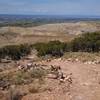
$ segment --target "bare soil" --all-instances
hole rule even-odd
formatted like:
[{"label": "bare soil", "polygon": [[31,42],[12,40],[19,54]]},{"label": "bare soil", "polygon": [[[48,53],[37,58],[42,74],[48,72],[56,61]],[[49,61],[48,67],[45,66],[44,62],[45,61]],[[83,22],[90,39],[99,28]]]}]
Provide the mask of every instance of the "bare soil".
[{"label": "bare soil", "polygon": [[[21,84],[17,85],[12,84],[10,88],[4,90],[0,89],[0,94],[1,100],[10,100],[8,99],[7,99],[7,95],[9,96],[13,96],[13,94],[9,94],[10,89],[14,88],[14,92],[18,90],[19,91],[18,93],[24,94],[26,95],[22,95],[22,99],[20,100],[100,100],[100,64],[86,64],[80,61],[72,61],[68,59],[64,58],[60,58],[56,59],[51,59],[51,61],[38,59],[34,63],[41,65],[43,65],[45,69],[49,69],[51,65],[53,65],[60,66],[63,73],[63,74],[71,79],[71,81],[66,80],[64,81],[63,81],[59,79],[55,79],[53,75],[50,76],[49,74],[46,76],[42,79],[29,80],[32,78],[30,78],[28,79],[29,83],[25,84]],[[0,77],[1,76],[3,75],[12,79],[17,72],[18,74],[18,68],[15,63],[15,62],[11,61],[13,62],[6,64],[8,63],[3,64],[5,63],[0,64],[0,68],[1,67],[5,66],[0,73]],[[30,62],[32,60],[20,60],[19,63],[22,64],[26,64]],[[26,77],[27,79],[27,76],[20,76],[22,77]],[[7,80],[3,83],[7,82]],[[28,70],[27,72],[29,72]],[[13,79],[12,81],[14,81]],[[49,78],[48,76],[49,75]]]},{"label": "bare soil", "polygon": [[53,79],[46,79],[46,83],[44,84],[48,87],[47,91],[45,91],[41,93],[31,94],[27,94],[29,95],[24,96],[22,100],[100,100],[100,64],[96,65],[88,64],[84,64],[80,62],[71,62],[66,60],[56,59],[48,63],[49,62],[44,62],[45,64],[52,65],[57,65],[61,66],[62,70],[65,75],[69,75],[71,73],[73,74],[70,76],[72,79],[72,83],[67,82],[61,83],[60,84],[59,80]]}]

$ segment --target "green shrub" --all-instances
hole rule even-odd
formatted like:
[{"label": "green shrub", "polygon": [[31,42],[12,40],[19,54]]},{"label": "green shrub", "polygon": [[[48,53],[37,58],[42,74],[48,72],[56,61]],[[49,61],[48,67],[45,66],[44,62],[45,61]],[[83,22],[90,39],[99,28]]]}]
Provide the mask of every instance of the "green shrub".
[{"label": "green shrub", "polygon": [[66,52],[71,52],[69,51],[76,52],[80,51],[83,52],[99,52],[100,50],[100,32],[92,32],[94,33],[89,33],[83,34],[79,37],[76,38],[70,42],[66,43],[58,41],[51,41],[47,43],[37,43],[33,45],[29,45],[25,44],[21,45],[11,45],[0,48],[0,58],[5,58],[7,56],[14,60],[18,60],[22,57],[29,54],[30,53],[32,48],[35,48],[38,52],[38,56],[42,56],[49,55],[59,57],[64,56],[62,55]]},{"label": "green shrub", "polygon": [[26,44],[21,44],[23,45],[9,45],[2,48],[0,48],[0,58],[5,58],[7,56],[12,59],[14,60],[18,60],[22,57],[30,53],[31,49],[31,47],[30,46]]},{"label": "green shrub", "polygon": [[46,71],[40,68],[36,69],[33,69],[30,73],[32,78],[38,78],[41,79],[44,75],[45,77]]},{"label": "green shrub", "polygon": [[100,32],[92,32],[94,33],[89,33],[83,34],[83,35],[79,37],[74,39],[71,43],[72,47],[72,51],[78,52],[77,51],[91,52],[99,52],[100,50]]},{"label": "green shrub", "polygon": [[66,43],[63,43],[59,41],[51,41],[47,43],[38,43],[34,45],[35,49],[38,51],[38,55],[41,56],[50,55],[55,56],[59,56],[59,57],[63,55],[64,51],[66,51],[67,45]]},{"label": "green shrub", "polygon": [[79,37],[75,38],[75,39],[68,43],[64,43],[59,41],[51,41],[47,43],[36,43],[34,46],[38,52],[38,56],[43,56],[47,55],[58,56],[60,57],[61,56],[66,52],[71,51],[76,52],[80,51],[85,52],[99,52],[100,50],[100,32],[95,32],[91,33],[87,33],[83,34]]}]

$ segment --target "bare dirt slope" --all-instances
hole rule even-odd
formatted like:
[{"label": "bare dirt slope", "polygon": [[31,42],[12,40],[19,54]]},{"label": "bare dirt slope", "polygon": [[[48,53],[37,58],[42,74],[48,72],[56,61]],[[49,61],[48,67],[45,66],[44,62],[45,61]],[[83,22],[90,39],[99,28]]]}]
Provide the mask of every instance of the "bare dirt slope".
[{"label": "bare dirt slope", "polygon": [[100,100],[100,64],[96,65],[88,64],[84,64],[80,62],[71,62],[66,60],[56,59],[48,63],[49,62],[44,62],[45,64],[52,65],[60,65],[64,74],[69,75],[71,72],[70,78],[71,76],[72,82],[72,83],[65,82],[63,83],[59,83],[59,80],[53,79],[47,79],[46,82],[46,86],[47,84],[49,89],[47,91],[40,93],[33,94],[29,94],[25,96],[24,96],[22,100]]},{"label": "bare dirt slope", "polygon": [[[5,62],[0,63],[0,82],[1,80],[0,86],[0,100],[12,100],[10,99],[6,99],[7,95],[11,96],[9,97],[13,97],[15,96],[11,91],[10,93],[12,94],[9,94],[10,89],[14,89],[15,94],[18,89],[18,94],[19,92],[22,96],[21,100],[100,100],[100,61],[98,64],[94,63],[86,63],[79,60],[71,60],[70,58],[66,58],[68,59],[62,57],[62,58],[55,59],[43,60],[36,57],[38,56],[30,55],[29,56],[33,57],[34,56],[34,60],[33,58],[29,59],[24,58],[17,62],[3,63]],[[16,64],[16,63],[20,63],[20,65],[26,65],[30,63],[30,62],[34,62],[32,63],[38,66],[35,68],[39,68],[38,69],[42,67],[43,69],[47,69],[50,73],[46,74],[47,75],[43,77],[42,80],[37,78],[32,80],[30,74],[32,69],[22,70],[24,69],[19,69],[19,68]],[[54,66],[60,66],[63,73],[65,77],[64,81],[60,78],[55,78],[55,74],[52,74],[51,71],[51,65]],[[21,81],[20,78],[24,80],[25,81],[23,81],[19,84],[14,84],[14,82],[19,82]],[[11,85],[8,88],[6,87],[5,86],[6,85],[5,82],[7,82]],[[24,71],[24,73],[22,74],[18,73],[21,71]],[[3,86],[2,82],[4,82],[4,88],[1,88]],[[5,76],[3,80],[2,79],[2,75]],[[28,79],[26,82],[25,80],[28,77]],[[21,76],[17,78],[16,76]],[[9,80],[10,78],[10,81],[6,81]],[[4,69],[1,68],[5,67],[4,68]],[[41,76],[43,74],[42,72]],[[26,94],[24,95],[21,94]],[[92,60],[91,62],[93,62]],[[29,76],[27,76],[28,74]],[[27,74],[24,74],[25,73]]]}]

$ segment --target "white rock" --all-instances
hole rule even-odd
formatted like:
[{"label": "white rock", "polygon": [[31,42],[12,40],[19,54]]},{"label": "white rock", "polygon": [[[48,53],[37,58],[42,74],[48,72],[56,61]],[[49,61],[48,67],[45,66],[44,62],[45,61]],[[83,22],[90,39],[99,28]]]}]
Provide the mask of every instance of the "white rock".
[{"label": "white rock", "polygon": [[70,58],[68,58],[67,61],[72,61],[72,59]]},{"label": "white rock", "polygon": [[78,60],[80,59],[75,59],[76,62],[80,61]]}]

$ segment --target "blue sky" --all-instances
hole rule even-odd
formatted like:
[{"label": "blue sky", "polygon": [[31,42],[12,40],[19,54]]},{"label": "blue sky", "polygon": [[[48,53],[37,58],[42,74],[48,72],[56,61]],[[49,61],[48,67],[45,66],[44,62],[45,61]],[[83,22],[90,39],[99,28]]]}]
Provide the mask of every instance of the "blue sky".
[{"label": "blue sky", "polygon": [[87,15],[100,16],[100,0],[0,0],[0,13],[3,14],[31,14],[35,15],[34,14],[53,15]]}]

